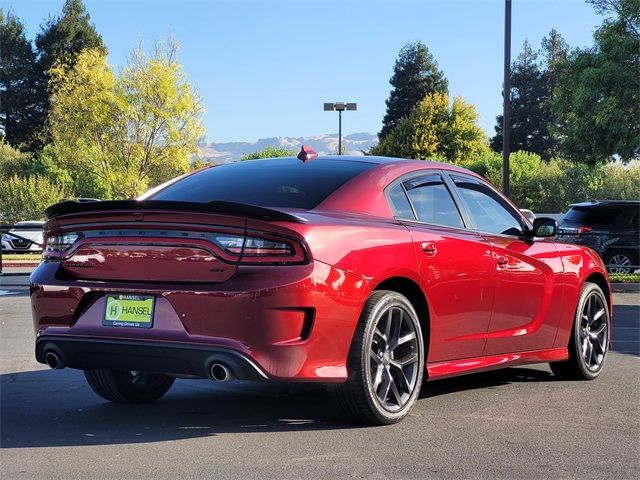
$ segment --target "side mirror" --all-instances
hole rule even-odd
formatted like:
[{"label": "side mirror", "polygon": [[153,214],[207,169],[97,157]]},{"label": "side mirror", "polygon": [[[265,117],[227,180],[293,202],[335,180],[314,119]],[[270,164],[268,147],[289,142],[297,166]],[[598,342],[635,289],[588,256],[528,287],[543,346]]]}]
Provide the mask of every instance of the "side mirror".
[{"label": "side mirror", "polygon": [[536,237],[553,237],[557,235],[558,229],[558,224],[556,220],[551,218],[542,217],[540,218],[535,218],[533,222],[533,235]]}]

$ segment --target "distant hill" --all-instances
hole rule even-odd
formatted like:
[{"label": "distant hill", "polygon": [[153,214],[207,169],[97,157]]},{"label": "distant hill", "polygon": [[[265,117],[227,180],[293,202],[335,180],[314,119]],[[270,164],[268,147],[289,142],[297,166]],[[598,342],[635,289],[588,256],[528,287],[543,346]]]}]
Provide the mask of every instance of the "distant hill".
[{"label": "distant hill", "polygon": [[[318,154],[336,154],[338,149],[338,139],[337,134],[303,137],[277,137],[260,139],[254,142],[242,142],[212,143],[198,148],[198,156],[210,162],[227,163],[238,161],[242,156],[269,146],[299,150],[302,144],[312,147]],[[368,150],[377,143],[377,136],[367,133],[355,133],[343,137],[342,142],[347,154],[354,155],[362,155],[363,150]]]}]

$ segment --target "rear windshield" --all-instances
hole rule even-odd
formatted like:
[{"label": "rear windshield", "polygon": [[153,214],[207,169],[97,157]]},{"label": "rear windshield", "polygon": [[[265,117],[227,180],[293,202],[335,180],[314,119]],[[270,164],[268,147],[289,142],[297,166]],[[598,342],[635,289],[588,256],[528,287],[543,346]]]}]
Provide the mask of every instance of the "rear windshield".
[{"label": "rear windshield", "polygon": [[613,223],[619,215],[621,211],[619,208],[611,207],[572,207],[562,220],[571,223],[589,225],[607,225]]},{"label": "rear windshield", "polygon": [[200,202],[223,201],[243,203],[266,207],[277,207],[296,208],[309,210],[314,208],[339,187],[359,174],[376,165],[368,162],[318,159],[305,163],[296,159],[268,159],[264,160],[247,161],[218,166],[202,171],[171,184],[148,198],[155,200],[166,200]]}]

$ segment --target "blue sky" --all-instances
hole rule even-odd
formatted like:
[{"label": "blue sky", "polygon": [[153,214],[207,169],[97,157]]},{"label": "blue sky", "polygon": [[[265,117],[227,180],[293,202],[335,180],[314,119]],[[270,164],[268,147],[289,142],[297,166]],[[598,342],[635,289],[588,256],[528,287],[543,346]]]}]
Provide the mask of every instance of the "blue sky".
[{"label": "blue sky", "polygon": [[[180,59],[190,80],[204,97],[207,112],[204,117],[208,141],[247,141],[276,136],[304,136],[337,132],[337,114],[322,111],[322,102],[343,101],[358,102],[358,111],[344,113],[343,133],[379,132],[390,87],[388,83],[398,51],[408,41],[420,40],[426,44],[449,80],[450,93],[476,105],[480,116],[480,124],[490,136],[494,131],[495,117],[501,110],[504,2],[500,0],[422,0],[264,1],[85,0],[85,4],[109,51],[110,62],[117,68],[125,64],[127,54],[142,41],[147,46],[172,34],[181,45]],[[593,31],[603,21],[584,0],[513,0],[512,57],[516,56],[525,37],[538,49],[542,37],[555,26],[572,47],[591,45]],[[11,10],[25,22],[29,37],[34,38],[45,18],[60,13],[64,0],[0,0],[2,7]]]}]

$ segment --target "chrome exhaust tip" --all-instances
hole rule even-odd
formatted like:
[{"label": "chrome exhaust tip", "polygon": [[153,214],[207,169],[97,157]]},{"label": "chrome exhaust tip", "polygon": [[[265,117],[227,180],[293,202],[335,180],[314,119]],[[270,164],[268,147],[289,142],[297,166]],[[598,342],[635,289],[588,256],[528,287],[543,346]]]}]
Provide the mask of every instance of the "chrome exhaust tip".
[{"label": "chrome exhaust tip", "polygon": [[48,351],[45,355],[45,363],[52,369],[61,369],[65,368],[63,363],[61,359],[58,355],[58,354],[53,351]]},{"label": "chrome exhaust tip", "polygon": [[212,363],[209,369],[209,373],[212,379],[219,382],[224,382],[230,380],[232,377],[230,370],[224,365],[220,363]]}]

